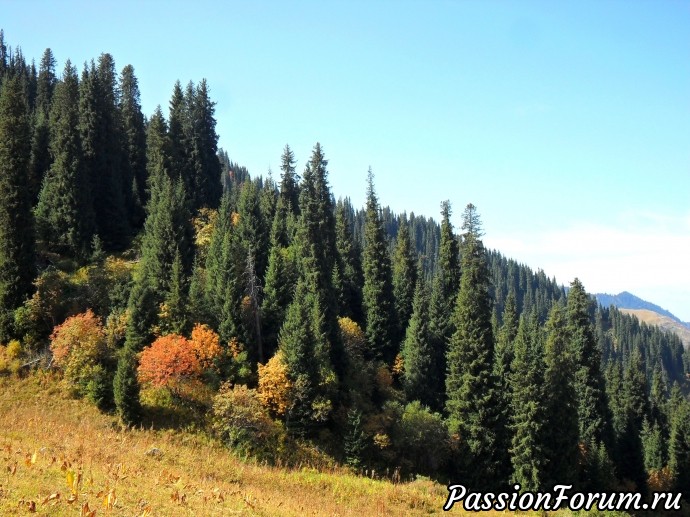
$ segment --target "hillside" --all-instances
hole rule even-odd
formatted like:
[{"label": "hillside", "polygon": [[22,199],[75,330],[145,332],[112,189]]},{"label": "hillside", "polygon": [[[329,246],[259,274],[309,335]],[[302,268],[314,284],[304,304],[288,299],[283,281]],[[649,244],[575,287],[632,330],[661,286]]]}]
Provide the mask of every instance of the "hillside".
[{"label": "hillside", "polygon": [[[249,464],[236,459],[225,449],[199,432],[173,429],[149,429],[123,430],[116,423],[115,418],[102,414],[85,402],[63,398],[59,383],[50,376],[41,374],[25,379],[0,378],[0,442],[3,472],[7,473],[0,484],[0,515],[25,514],[34,502],[39,513],[54,515],[76,515],[83,504],[102,515],[108,494],[114,502],[106,515],[149,515],[153,516],[200,515],[256,515],[275,516],[328,515],[352,516],[367,515],[429,515],[440,511],[448,491],[443,486],[430,481],[396,484],[354,476],[343,470],[319,472],[313,469],[290,470]],[[77,499],[71,503],[67,477],[71,470],[82,480],[76,488]]]},{"label": "hillside", "polygon": [[619,310],[624,313],[634,315],[641,321],[651,325],[655,325],[667,331],[677,334],[681,339],[686,347],[690,347],[690,328],[685,324],[670,318],[667,316],[648,309],[634,309],[620,308]]},{"label": "hillside", "polygon": [[624,291],[616,295],[601,293],[594,295],[601,306],[606,307],[613,305],[620,309],[642,309],[654,312],[658,314],[690,328],[687,323],[683,322],[673,314],[657,305],[642,299],[626,291]]}]

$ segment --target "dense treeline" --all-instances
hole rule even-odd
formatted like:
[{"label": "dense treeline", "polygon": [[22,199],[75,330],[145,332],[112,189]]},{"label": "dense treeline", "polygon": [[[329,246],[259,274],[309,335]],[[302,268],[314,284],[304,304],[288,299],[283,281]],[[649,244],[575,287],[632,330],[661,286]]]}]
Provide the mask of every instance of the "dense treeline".
[{"label": "dense treeline", "polygon": [[167,116],[159,106],[148,118],[142,114],[136,77],[130,65],[116,75],[114,59],[108,53],[85,65],[80,75],[68,60],[59,76],[51,50],[45,51],[38,70],[5,44],[0,31],[0,333],[2,370],[13,371],[44,353],[61,373],[71,394],[86,397],[129,424],[150,420],[161,407],[203,414],[212,409],[212,429],[234,449],[271,461],[284,461],[298,450],[303,459],[326,453],[355,468],[406,476],[421,474],[497,490],[514,481],[530,491],[564,482],[587,488],[685,489],[690,468],[690,403],[685,395],[690,356],[676,337],[610,308],[598,307],[576,278],[566,290],[554,280],[483,247],[480,214],[471,203],[465,208],[459,233],[453,228],[451,202],[441,202],[441,223],[413,214],[396,214],[379,204],[371,169],[366,180],[367,206],[357,210],[347,198],[336,201],[328,183],[328,159],[318,142],[298,175],[295,153],[286,144],[281,156],[280,179],[253,177],[218,147],[213,104],[206,81],[174,85]]}]

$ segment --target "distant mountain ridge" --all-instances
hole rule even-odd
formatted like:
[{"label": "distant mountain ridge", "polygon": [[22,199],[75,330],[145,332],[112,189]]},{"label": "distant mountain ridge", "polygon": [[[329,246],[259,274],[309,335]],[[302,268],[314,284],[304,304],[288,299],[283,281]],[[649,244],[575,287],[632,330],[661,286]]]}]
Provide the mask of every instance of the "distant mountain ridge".
[{"label": "distant mountain ridge", "polygon": [[626,290],[616,295],[601,293],[594,294],[598,302],[602,307],[607,307],[613,305],[620,309],[643,309],[652,311],[669,318],[690,328],[690,324],[684,322],[673,314],[657,305],[639,298]]},{"label": "distant mountain ridge", "polygon": [[686,346],[690,348],[690,323],[684,322],[668,311],[650,302],[644,300],[626,291],[617,295],[603,294],[596,294],[595,296],[599,304],[605,307],[614,306],[618,308],[622,312],[636,316],[639,320],[649,324],[654,325],[678,335]]}]

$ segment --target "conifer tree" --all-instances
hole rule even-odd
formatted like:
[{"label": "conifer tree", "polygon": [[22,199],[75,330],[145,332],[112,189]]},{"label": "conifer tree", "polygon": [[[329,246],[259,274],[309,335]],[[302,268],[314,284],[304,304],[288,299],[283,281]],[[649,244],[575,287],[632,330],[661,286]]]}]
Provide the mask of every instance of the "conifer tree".
[{"label": "conifer tree", "polygon": [[450,221],[450,217],[452,213],[450,201],[446,200],[441,203],[441,213],[442,217],[441,228],[441,237],[439,251],[439,269],[441,273],[441,290],[443,297],[449,300],[449,305],[450,309],[448,315],[452,313],[456,296],[459,288],[460,276],[460,263],[458,242],[454,234],[452,223]]},{"label": "conifer tree", "polygon": [[137,364],[136,353],[131,346],[126,346],[121,350],[113,383],[113,388],[116,412],[124,424],[131,425],[138,423],[141,417],[141,408],[139,398],[139,394],[140,390],[137,378]]},{"label": "conifer tree", "polygon": [[294,215],[299,215],[299,177],[296,173],[295,165],[296,161],[292,149],[286,144],[281,157],[281,173],[280,196],[285,204]]},{"label": "conifer tree", "polygon": [[242,249],[242,256],[246,257],[249,252],[254,257],[256,272],[259,278],[263,279],[267,267],[270,238],[270,222],[266,221],[261,206],[260,191],[257,181],[247,181],[242,184],[237,209],[239,216],[236,231],[238,242]]},{"label": "conifer tree", "polygon": [[117,104],[118,100],[113,58],[108,54],[102,54],[99,59],[97,68],[92,60],[90,67],[83,70],[80,86],[80,132],[85,169],[91,186],[96,228],[107,249],[121,249],[128,241],[130,229],[126,209],[126,198],[130,185],[126,180],[123,184],[122,169],[121,125]]},{"label": "conifer tree", "polygon": [[391,365],[397,352],[396,341],[395,308],[394,303],[391,267],[383,224],[381,219],[380,210],[373,183],[373,172],[369,169],[368,178],[365,232],[365,243],[363,253],[363,270],[364,276],[363,301],[366,323],[366,332],[369,354],[369,358],[381,359]]},{"label": "conifer tree", "polygon": [[316,286],[307,286],[316,279],[312,276],[308,278],[300,278],[297,285],[294,298],[288,309],[285,321],[280,331],[279,348],[286,362],[287,374],[293,385],[293,405],[288,409],[286,425],[291,432],[303,435],[326,422],[333,407],[333,400],[336,378],[330,362],[330,348],[325,331],[323,312],[315,294]]},{"label": "conifer tree", "polygon": [[33,224],[31,212],[31,202],[29,189],[30,127],[27,104],[20,77],[12,76],[4,79],[0,88],[0,342],[7,342],[11,336],[13,324],[13,312],[31,291],[35,270]]},{"label": "conifer tree", "polygon": [[398,233],[395,254],[393,260],[393,288],[398,326],[398,335],[404,338],[408,323],[412,314],[417,272],[416,267],[416,261],[415,253],[411,246],[407,217],[403,215]]},{"label": "conifer tree", "polygon": [[131,225],[135,228],[139,228],[143,225],[144,217],[144,208],[148,199],[146,191],[147,180],[146,157],[146,134],[143,115],[141,110],[139,86],[132,65],[127,65],[122,70],[119,81],[119,109],[121,114],[122,122],[124,152],[123,169],[127,172],[122,176],[128,181],[132,181],[129,190],[128,209]]},{"label": "conifer tree", "polygon": [[345,368],[345,358],[340,336],[340,332],[337,320],[338,310],[336,293],[332,283],[333,271],[337,258],[335,239],[335,221],[333,201],[327,179],[327,162],[319,142],[314,147],[310,161],[306,165],[300,192],[300,217],[295,238],[299,259],[299,278],[314,277],[307,283],[323,312],[323,322],[326,338],[330,345],[331,362],[338,376],[342,376]]},{"label": "conifer tree", "polygon": [[210,100],[207,81],[203,79],[195,89],[191,83],[185,95],[185,101],[188,107],[190,123],[188,127],[190,133],[187,137],[189,144],[189,172],[191,176],[188,187],[188,193],[192,202],[192,208],[195,210],[202,207],[214,208],[218,206],[222,194],[221,169],[217,154],[217,147],[218,137],[216,133],[216,121],[214,117],[215,103]]},{"label": "conifer tree", "polygon": [[544,478],[545,455],[543,439],[544,419],[545,413],[543,404],[544,394],[541,338],[536,311],[529,316],[529,322],[524,316],[521,320],[514,347],[514,357],[511,370],[510,383],[512,407],[511,415],[512,443],[510,451],[513,470],[511,481],[518,482],[523,490],[538,491],[543,485]]},{"label": "conifer tree", "polygon": [[671,430],[669,442],[669,460],[668,465],[674,477],[674,490],[683,491],[685,500],[689,499],[688,488],[690,485],[690,402],[686,399],[681,399],[672,415]]},{"label": "conifer tree", "polygon": [[607,407],[603,376],[601,370],[601,352],[595,339],[589,311],[590,301],[580,281],[576,278],[571,284],[567,302],[568,316],[568,330],[571,341],[571,348],[575,363],[575,383],[578,400],[579,434],[581,443],[602,442],[606,436],[606,411]]},{"label": "conifer tree", "polygon": [[286,220],[288,213],[282,198],[279,198],[277,208],[272,227],[271,247],[265,280],[264,295],[262,303],[263,323],[263,333],[267,356],[271,356],[277,345],[278,333],[283,323],[286,311],[291,301],[297,279],[297,273],[291,251],[287,246],[287,237]]},{"label": "conifer tree", "polygon": [[446,408],[448,413],[451,432],[457,432],[462,441],[464,464],[462,468],[470,487],[495,488],[505,481],[505,452],[496,449],[498,433],[505,422],[501,421],[500,399],[496,391],[496,382],[493,374],[494,344],[491,321],[490,279],[485,249],[479,237],[480,227],[466,225],[461,265],[462,275],[454,315],[455,331],[448,346],[446,388],[447,395]]},{"label": "conifer tree", "polygon": [[577,481],[577,463],[579,451],[578,406],[575,389],[572,353],[570,349],[565,310],[561,305],[554,305],[549,315],[546,325],[547,336],[545,345],[544,398],[544,409],[543,438],[545,458],[543,487],[551,487],[558,483],[573,484]]},{"label": "conifer tree", "polygon": [[420,275],[417,280],[414,296],[413,310],[411,318],[407,327],[406,334],[402,349],[402,355],[404,362],[404,368],[402,383],[405,394],[409,401],[417,400],[427,407],[436,408],[440,405],[436,383],[440,372],[433,372],[432,338],[429,327],[429,294],[424,283],[423,277]]},{"label": "conifer tree", "polygon": [[35,213],[38,234],[51,249],[86,259],[93,236],[93,207],[89,189],[84,187],[88,184],[83,164],[80,137],[78,127],[79,115],[78,106],[79,96],[77,72],[68,59],[63,74],[62,81],[57,85],[51,112],[50,124],[51,128],[50,149],[53,160],[51,168],[43,183]]},{"label": "conifer tree", "polygon": [[338,255],[338,266],[341,279],[341,289],[339,293],[340,316],[349,317],[359,323],[363,323],[364,318],[362,310],[362,292],[363,278],[360,248],[354,240],[352,234],[351,206],[348,198],[343,201],[339,200],[336,207],[336,247]]},{"label": "conifer tree", "polygon": [[191,173],[189,170],[189,156],[190,152],[188,139],[190,120],[189,112],[179,80],[175,82],[172,95],[169,105],[169,126],[170,150],[170,161],[171,173],[176,177],[183,178],[186,188],[192,188]]},{"label": "conifer tree", "polygon": [[50,156],[49,147],[50,136],[49,127],[50,111],[57,80],[55,73],[55,59],[50,48],[46,48],[42,57],[37,80],[37,87],[36,108],[34,114],[34,125],[32,139],[30,170],[30,184],[32,201],[36,199],[40,190],[43,178],[50,167],[52,161]]}]

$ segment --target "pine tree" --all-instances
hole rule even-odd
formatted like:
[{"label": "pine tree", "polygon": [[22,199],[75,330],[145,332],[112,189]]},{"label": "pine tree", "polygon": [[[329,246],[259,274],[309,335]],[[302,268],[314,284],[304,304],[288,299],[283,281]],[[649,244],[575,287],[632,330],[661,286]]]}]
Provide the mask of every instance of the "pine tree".
[{"label": "pine tree", "polygon": [[34,126],[32,140],[30,168],[30,184],[32,200],[36,200],[44,177],[52,162],[49,150],[49,120],[54,91],[57,83],[55,72],[55,58],[49,48],[44,51],[41,61],[37,81],[37,87],[36,108],[34,114]]},{"label": "pine tree", "polygon": [[440,372],[433,371],[432,338],[429,327],[429,295],[421,275],[417,281],[414,295],[413,312],[406,331],[406,335],[402,349],[402,355],[404,362],[404,372],[402,378],[402,383],[405,394],[409,401],[417,400],[427,407],[437,408],[440,404],[436,382]]},{"label": "pine tree", "polygon": [[544,410],[543,437],[545,460],[543,486],[550,487],[556,484],[574,484],[577,479],[577,463],[579,451],[578,405],[576,396],[572,353],[570,349],[565,310],[561,305],[554,305],[550,313],[546,325],[547,338],[545,346],[544,397]]},{"label": "pine tree", "polygon": [[441,203],[441,213],[442,217],[441,228],[441,237],[439,251],[439,270],[441,274],[441,290],[443,297],[449,300],[449,315],[451,314],[454,306],[455,297],[459,289],[460,275],[460,268],[459,249],[458,242],[454,234],[452,223],[450,221],[450,217],[452,213],[450,201],[446,200]]},{"label": "pine tree", "polygon": [[668,465],[674,477],[674,488],[679,491],[683,491],[685,499],[688,500],[688,487],[690,487],[690,402],[686,399],[682,399],[677,408],[672,414],[671,431],[669,442],[669,460]]},{"label": "pine tree", "polygon": [[179,250],[176,250],[175,257],[171,268],[170,275],[169,288],[165,298],[165,306],[167,310],[167,317],[165,323],[165,329],[166,333],[173,333],[183,335],[191,330],[191,323],[188,316],[187,291],[187,284],[181,257]]},{"label": "pine tree", "polygon": [[0,342],[7,342],[11,336],[13,324],[13,312],[31,291],[35,271],[33,226],[29,185],[30,126],[27,104],[20,77],[5,77],[0,88]]},{"label": "pine tree", "polygon": [[130,224],[135,228],[140,228],[143,224],[145,216],[144,210],[147,200],[146,188],[147,182],[146,155],[146,132],[144,122],[144,117],[141,110],[139,85],[132,65],[127,65],[122,70],[119,81],[120,94],[119,99],[119,109],[122,117],[124,154],[123,167],[127,172],[122,176],[131,182],[128,211],[130,216]]},{"label": "pine tree", "polygon": [[417,273],[416,266],[417,259],[411,245],[407,217],[403,215],[399,228],[395,252],[393,260],[393,289],[398,326],[398,335],[404,337],[413,309],[413,303]]},{"label": "pine tree", "polygon": [[286,362],[287,374],[293,385],[293,405],[288,409],[286,425],[292,433],[303,435],[325,423],[333,407],[335,377],[330,360],[330,348],[325,331],[323,312],[315,294],[316,286],[307,284],[315,279],[313,275],[309,278],[301,278],[297,285],[294,298],[288,309],[285,321],[280,331],[279,348]]},{"label": "pine tree", "polygon": [[462,274],[454,315],[455,331],[450,341],[447,355],[446,402],[451,431],[461,436],[465,464],[463,468],[469,486],[487,489],[499,486],[507,477],[503,471],[505,463],[505,452],[496,449],[497,438],[505,422],[501,421],[500,397],[496,391],[496,382],[493,374],[494,344],[491,321],[492,312],[490,290],[490,279],[485,249],[479,237],[480,228],[474,227],[469,229],[464,235],[463,249],[461,266]]},{"label": "pine tree", "polygon": [[85,68],[82,74],[79,103],[80,111],[80,132],[85,170],[91,187],[96,228],[107,249],[121,249],[127,244],[130,230],[126,209],[126,194],[129,190],[130,184],[125,180],[123,185],[122,169],[121,125],[117,104],[118,100],[113,59],[109,54],[101,54],[97,68],[92,60],[90,68]]},{"label": "pine tree", "polygon": [[214,117],[215,103],[210,100],[207,80],[203,79],[195,89],[191,84],[185,95],[185,101],[188,107],[190,120],[188,140],[191,153],[190,158],[189,171],[192,176],[188,190],[194,210],[203,207],[216,208],[219,204],[222,192],[220,163],[217,156],[217,147],[218,137],[215,130],[216,122]]},{"label": "pine tree", "polygon": [[113,387],[116,411],[123,423],[130,425],[138,423],[141,417],[141,408],[139,400],[139,386],[136,374],[137,365],[136,352],[129,346],[125,346],[121,351],[113,383]]},{"label": "pine tree", "polygon": [[578,400],[579,434],[581,443],[602,442],[607,435],[606,424],[606,397],[603,376],[601,370],[601,352],[595,339],[589,311],[590,301],[580,281],[576,278],[571,284],[567,302],[568,316],[568,330],[571,341],[571,349],[574,356],[575,366],[575,383]]},{"label": "pine tree", "polygon": [[87,180],[83,164],[80,136],[78,129],[79,114],[78,107],[79,94],[77,72],[68,59],[65,67],[62,80],[56,87],[50,120],[50,150],[53,160],[51,168],[43,183],[36,209],[36,222],[39,235],[50,248],[75,257],[86,258],[93,238],[93,207],[89,189],[85,188]]},{"label": "pine tree", "polygon": [[545,396],[542,363],[542,351],[540,331],[536,311],[529,318],[529,322],[523,317],[520,322],[518,333],[515,342],[510,381],[512,408],[511,414],[512,444],[510,451],[513,470],[512,480],[519,484],[523,490],[537,491],[544,486],[544,467],[546,460],[543,439],[545,410],[543,402]]},{"label": "pine tree", "polygon": [[286,144],[281,157],[281,173],[280,196],[285,204],[294,215],[299,215],[299,177],[296,173],[294,154],[288,144]]},{"label": "pine tree", "polygon": [[342,377],[345,370],[345,358],[340,336],[340,331],[337,320],[338,313],[337,296],[332,283],[333,271],[337,258],[335,239],[335,221],[333,201],[327,179],[327,162],[319,142],[313,149],[311,158],[306,166],[300,191],[300,217],[295,238],[299,259],[299,275],[301,279],[310,278],[308,284],[323,313],[323,321],[325,336],[330,345],[330,360],[338,376]]},{"label": "pine tree", "polygon": [[264,277],[268,261],[270,238],[270,221],[266,221],[261,207],[260,190],[256,181],[246,181],[241,188],[237,209],[239,216],[236,231],[238,242],[242,249],[242,256],[246,257],[249,252],[254,257],[256,273],[260,279]]},{"label": "pine tree", "polygon": [[396,338],[395,311],[390,258],[388,251],[380,210],[373,183],[373,173],[369,168],[368,177],[365,235],[365,243],[363,253],[363,270],[364,276],[363,299],[366,322],[366,332],[369,354],[369,358],[382,360],[391,365],[397,353]]},{"label": "pine tree", "polygon": [[173,93],[169,105],[169,128],[170,150],[170,164],[171,172],[175,177],[184,179],[186,189],[190,189],[193,187],[192,174],[189,170],[189,156],[191,152],[188,137],[190,131],[189,127],[191,123],[189,112],[179,80],[174,84]]},{"label": "pine tree", "polygon": [[360,248],[354,240],[352,234],[351,206],[348,198],[343,201],[339,200],[336,207],[336,246],[338,257],[338,266],[341,279],[341,289],[338,294],[338,298],[341,316],[348,317],[361,324],[364,319],[362,308],[362,292],[363,278]]}]

